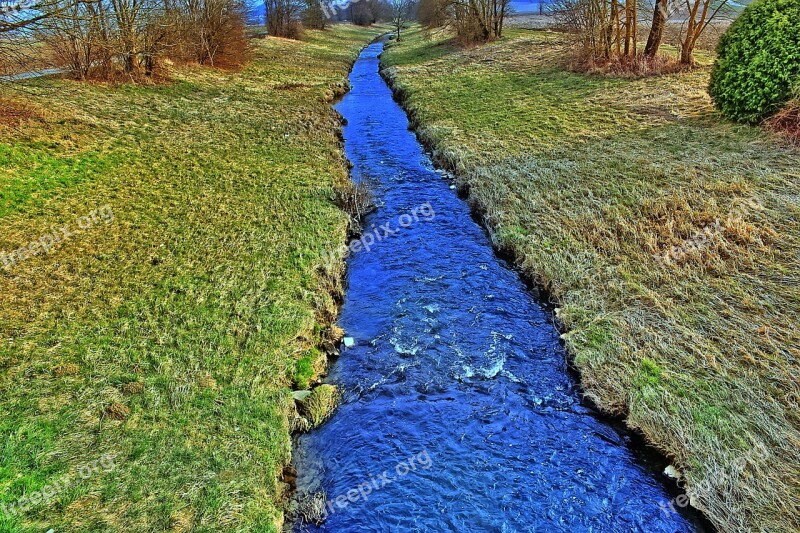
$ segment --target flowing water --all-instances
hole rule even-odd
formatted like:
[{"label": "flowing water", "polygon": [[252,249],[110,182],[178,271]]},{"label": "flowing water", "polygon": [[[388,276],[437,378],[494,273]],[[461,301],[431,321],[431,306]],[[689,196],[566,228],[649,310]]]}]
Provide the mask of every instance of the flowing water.
[{"label": "flowing water", "polygon": [[355,342],[335,361],[328,379],[346,391],[341,407],[324,426],[300,437],[295,452],[299,495],[326,492],[328,519],[321,525],[296,523],[296,530],[355,531],[693,531],[700,528],[693,518],[663,511],[659,505],[672,499],[657,473],[632,448],[628,434],[583,405],[549,314],[536,300],[515,271],[495,255],[488,236],[473,219],[469,209],[434,168],[378,72],[381,42],[366,48],[351,73],[352,90],[337,107],[347,121],[344,133],[354,180],[371,179],[380,208],[366,219],[364,243],[370,247],[353,253],[348,260],[348,288],[339,323]]}]

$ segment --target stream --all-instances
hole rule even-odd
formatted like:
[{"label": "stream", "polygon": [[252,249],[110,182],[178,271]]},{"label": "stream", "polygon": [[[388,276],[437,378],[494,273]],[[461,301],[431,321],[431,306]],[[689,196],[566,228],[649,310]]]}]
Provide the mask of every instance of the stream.
[{"label": "stream", "polygon": [[339,322],[352,341],[333,365],[326,381],[338,385],[345,393],[340,407],[325,425],[299,437],[294,455],[300,497],[325,492],[327,520],[320,525],[295,521],[295,531],[643,531],[670,532],[702,530],[698,517],[663,510],[676,495],[659,472],[664,466],[619,424],[604,418],[583,402],[550,315],[513,269],[495,254],[486,232],[474,221],[469,208],[434,166],[408,126],[407,117],[378,73],[382,42],[367,46],[352,69],[351,90],[336,107],[348,122],[344,129],[346,154],[353,165],[353,180],[370,180],[379,208],[366,218],[360,248],[348,257],[348,287]]}]

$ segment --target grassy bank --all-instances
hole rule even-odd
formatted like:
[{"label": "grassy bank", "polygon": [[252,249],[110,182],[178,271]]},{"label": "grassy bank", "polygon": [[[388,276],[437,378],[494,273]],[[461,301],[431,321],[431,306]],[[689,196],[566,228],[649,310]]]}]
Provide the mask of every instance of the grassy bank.
[{"label": "grassy bank", "polygon": [[565,341],[579,369],[587,395],[607,411],[625,414],[629,423],[670,456],[683,475],[692,502],[722,529],[787,531],[800,529],[800,254],[800,152],[757,129],[727,124],[715,114],[706,93],[708,69],[649,79],[621,79],[572,73],[565,68],[570,45],[563,35],[512,29],[503,41],[471,49],[458,49],[443,37],[413,32],[383,55],[386,73],[409,111],[418,133],[440,163],[455,171],[475,208],[484,215],[497,246],[514,254],[525,273],[550,292],[565,330]]},{"label": "grassy bank", "polygon": [[325,32],[309,31],[303,42],[272,39],[254,41],[253,64],[236,74],[196,67],[174,68],[172,83],[152,86],[109,86],[44,79],[0,93],[7,106],[25,111],[0,116],[0,251],[15,253],[0,266],[0,502],[8,510],[27,503],[19,498],[39,494],[13,518],[0,512],[0,530],[124,530],[137,531],[209,529],[272,530],[281,526],[283,485],[277,478],[290,455],[289,418],[294,407],[290,391],[301,358],[312,365],[321,363],[316,346],[330,336],[328,325],[335,311],[330,278],[319,272],[321,252],[344,239],[348,218],[331,203],[333,185],[347,180],[337,117],[329,105],[345,86],[348,67],[376,31],[339,25]]}]

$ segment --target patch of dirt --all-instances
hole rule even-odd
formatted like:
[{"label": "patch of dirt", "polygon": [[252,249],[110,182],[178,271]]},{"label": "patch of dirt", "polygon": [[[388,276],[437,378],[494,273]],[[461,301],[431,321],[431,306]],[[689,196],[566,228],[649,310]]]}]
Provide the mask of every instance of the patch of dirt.
[{"label": "patch of dirt", "polygon": [[122,404],[118,403],[113,403],[107,407],[105,411],[106,416],[112,419],[121,421],[127,419],[130,414],[130,409],[126,406]]},{"label": "patch of dirt", "polygon": [[141,382],[136,381],[124,384],[121,388],[121,393],[128,395],[134,395],[141,394],[144,390],[144,384]]},{"label": "patch of dirt", "polygon": [[43,117],[37,108],[30,104],[16,100],[0,98],[0,125],[18,126],[24,122],[33,121],[31,120],[41,121]]}]

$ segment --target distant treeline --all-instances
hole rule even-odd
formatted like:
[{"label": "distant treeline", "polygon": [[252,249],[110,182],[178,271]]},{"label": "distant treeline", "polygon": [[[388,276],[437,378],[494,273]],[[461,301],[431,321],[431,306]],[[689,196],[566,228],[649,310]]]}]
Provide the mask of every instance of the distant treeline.
[{"label": "distant treeline", "polygon": [[0,15],[0,36],[5,36],[1,44],[5,62],[33,53],[50,55],[54,64],[64,69],[77,79],[94,78],[108,79],[119,75],[134,76],[152,76],[163,59],[213,65],[231,65],[243,62],[246,46],[245,32],[246,10],[241,0],[34,0],[15,9],[7,10]]}]

